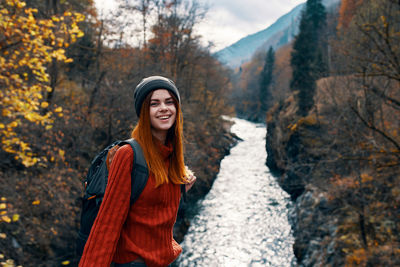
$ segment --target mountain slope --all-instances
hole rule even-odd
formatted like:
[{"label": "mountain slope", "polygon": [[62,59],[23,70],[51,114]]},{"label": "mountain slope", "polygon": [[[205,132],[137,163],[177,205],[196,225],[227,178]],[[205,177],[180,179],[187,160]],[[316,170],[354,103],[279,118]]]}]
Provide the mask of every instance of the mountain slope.
[{"label": "mountain slope", "polygon": [[[220,60],[223,63],[232,68],[236,68],[246,61],[250,60],[251,57],[258,49],[263,48],[267,49],[271,46],[276,49],[292,41],[295,36],[298,32],[299,22],[300,22],[301,12],[305,5],[305,2],[295,7],[288,13],[279,18],[277,21],[267,28],[256,33],[246,36],[235,43],[215,53],[214,56]],[[324,0],[323,3],[328,8],[335,6],[341,1],[339,0]]]}]

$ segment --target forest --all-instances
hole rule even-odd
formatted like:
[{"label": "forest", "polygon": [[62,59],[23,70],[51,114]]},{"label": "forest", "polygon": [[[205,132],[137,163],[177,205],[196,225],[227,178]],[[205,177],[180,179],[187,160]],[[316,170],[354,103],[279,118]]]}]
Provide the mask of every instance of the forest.
[{"label": "forest", "polygon": [[319,0],[308,0],[300,20],[299,33],[291,43],[276,50],[260,51],[236,73],[233,93],[234,99],[243,98],[243,102],[233,101],[237,111],[247,118],[258,121],[267,120],[267,137],[266,148],[268,152],[267,164],[276,174],[282,187],[290,194],[295,206],[295,217],[292,223],[295,240],[294,253],[300,266],[398,266],[400,257],[400,119],[400,2],[391,0],[342,0],[338,7],[327,11]]},{"label": "forest", "polygon": [[[300,20],[299,33],[292,42],[282,47],[258,51],[251,60],[235,70],[228,69],[212,56],[209,47],[204,47],[194,29],[208,11],[196,1],[118,0],[119,7],[114,15],[99,17],[92,0],[41,1],[1,0],[0,5],[0,235],[0,263],[5,266],[75,266],[77,260],[74,252],[83,188],[82,182],[92,159],[100,150],[113,141],[128,138],[137,120],[133,108],[133,89],[142,78],[156,73],[171,77],[180,89],[184,113],[185,160],[199,179],[188,195],[189,203],[205,196],[219,170],[219,163],[236,141],[229,131],[230,126],[220,115],[232,115],[267,124],[266,163],[293,200],[296,217],[292,223],[295,242],[293,249],[300,266],[400,266],[400,48],[400,2],[396,0],[343,0],[337,8],[326,10],[319,0],[308,0]],[[184,217],[178,222],[177,241],[181,240],[189,222]]]}]

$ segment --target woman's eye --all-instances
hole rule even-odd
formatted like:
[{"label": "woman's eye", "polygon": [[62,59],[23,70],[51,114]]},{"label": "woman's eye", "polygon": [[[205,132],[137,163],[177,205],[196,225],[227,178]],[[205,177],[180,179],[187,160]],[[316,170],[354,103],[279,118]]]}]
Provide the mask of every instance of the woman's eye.
[{"label": "woman's eye", "polygon": [[150,106],[154,106],[153,107],[158,105],[158,103],[156,102],[152,102],[154,103],[150,103]]},{"label": "woman's eye", "polygon": [[170,105],[175,103],[173,102],[175,101],[169,100],[171,101],[167,101],[166,104]]}]

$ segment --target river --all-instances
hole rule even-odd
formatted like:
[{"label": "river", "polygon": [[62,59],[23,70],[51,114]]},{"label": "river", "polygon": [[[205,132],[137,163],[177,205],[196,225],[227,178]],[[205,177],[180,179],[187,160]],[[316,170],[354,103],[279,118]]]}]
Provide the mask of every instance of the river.
[{"label": "river", "polygon": [[174,265],[185,267],[225,266],[229,267],[250,266],[291,266],[294,259],[292,247],[294,240],[288,220],[288,210],[291,205],[289,195],[281,189],[265,164],[266,158],[265,142],[266,130],[265,125],[252,123],[244,120],[233,118],[234,123],[231,131],[242,139],[221,162],[220,171],[210,191],[205,198],[196,204],[197,213],[194,217],[182,243],[183,252]]}]

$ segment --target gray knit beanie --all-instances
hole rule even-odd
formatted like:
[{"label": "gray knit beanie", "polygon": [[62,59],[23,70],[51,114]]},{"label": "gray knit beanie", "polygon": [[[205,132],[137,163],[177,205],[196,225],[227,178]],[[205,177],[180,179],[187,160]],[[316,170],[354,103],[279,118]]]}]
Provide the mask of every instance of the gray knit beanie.
[{"label": "gray knit beanie", "polygon": [[138,117],[140,116],[140,111],[144,100],[149,93],[155,90],[160,89],[165,89],[172,93],[177,99],[180,104],[180,97],[179,92],[173,81],[167,78],[160,76],[151,76],[143,79],[135,88],[134,93],[135,110]]}]

